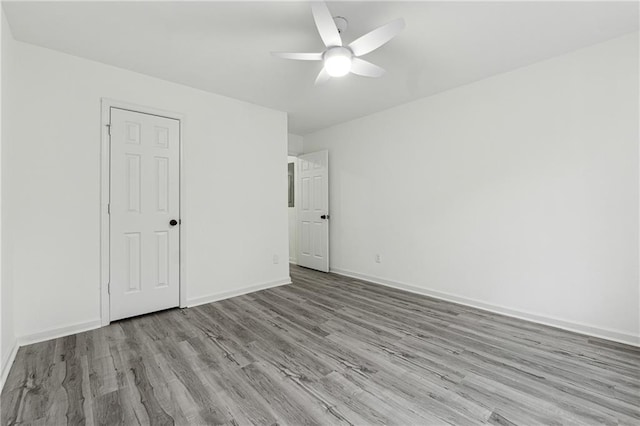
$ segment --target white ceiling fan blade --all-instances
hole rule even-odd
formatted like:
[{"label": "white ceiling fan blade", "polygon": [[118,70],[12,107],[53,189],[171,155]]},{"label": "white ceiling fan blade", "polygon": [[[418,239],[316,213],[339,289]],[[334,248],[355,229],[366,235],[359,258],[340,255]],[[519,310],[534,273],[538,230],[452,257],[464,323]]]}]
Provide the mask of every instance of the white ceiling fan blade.
[{"label": "white ceiling fan blade", "polygon": [[327,47],[338,46],[342,46],[342,41],[332,16],[327,6],[324,2],[312,2],[312,13],[319,33],[324,43]]},{"label": "white ceiling fan blade", "polygon": [[315,85],[320,85],[324,83],[330,79],[330,76],[323,66],[315,81]]},{"label": "white ceiling fan blade", "polygon": [[348,46],[352,51],[355,56],[362,56],[378,48],[388,42],[403,30],[405,26],[404,18],[399,18],[368,33],[362,36],[351,43]]},{"label": "white ceiling fan blade", "polygon": [[286,59],[301,60],[314,61],[318,61],[322,60],[322,53],[298,53],[276,52],[270,52],[273,56]]},{"label": "white ceiling fan blade", "polygon": [[379,77],[383,76],[386,72],[384,69],[367,61],[357,58],[353,58],[350,72],[361,76],[370,77]]}]

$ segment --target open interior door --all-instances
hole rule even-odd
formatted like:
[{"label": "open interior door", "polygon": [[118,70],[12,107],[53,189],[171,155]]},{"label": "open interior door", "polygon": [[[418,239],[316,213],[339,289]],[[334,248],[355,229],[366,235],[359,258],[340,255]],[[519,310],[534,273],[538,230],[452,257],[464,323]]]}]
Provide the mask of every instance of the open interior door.
[{"label": "open interior door", "polygon": [[302,155],[298,157],[298,166],[297,181],[300,197],[298,204],[297,226],[299,239],[298,243],[298,265],[329,273],[329,205],[328,182],[328,150],[316,152]]}]

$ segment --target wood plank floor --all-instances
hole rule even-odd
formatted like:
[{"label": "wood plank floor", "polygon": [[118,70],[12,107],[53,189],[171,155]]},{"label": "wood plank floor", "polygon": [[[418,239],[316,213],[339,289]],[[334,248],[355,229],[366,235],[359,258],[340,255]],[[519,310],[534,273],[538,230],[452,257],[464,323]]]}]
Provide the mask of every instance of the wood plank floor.
[{"label": "wood plank floor", "polygon": [[189,309],[168,311],[118,322],[104,328],[20,348],[1,396],[2,424],[56,425],[61,424],[225,424],[234,425],[257,424],[416,424],[425,425],[448,424],[546,424],[640,424],[640,349],[539,325],[335,275],[292,267],[293,284]]}]

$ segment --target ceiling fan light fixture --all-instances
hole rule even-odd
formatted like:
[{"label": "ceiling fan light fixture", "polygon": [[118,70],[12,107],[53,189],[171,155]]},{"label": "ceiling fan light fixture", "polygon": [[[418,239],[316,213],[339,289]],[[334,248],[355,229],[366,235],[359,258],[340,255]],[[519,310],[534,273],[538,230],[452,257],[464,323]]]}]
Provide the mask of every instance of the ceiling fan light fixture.
[{"label": "ceiling fan light fixture", "polygon": [[340,77],[350,73],[352,62],[352,52],[348,49],[344,47],[332,47],[324,53],[323,59],[324,63],[324,68],[331,77]]},{"label": "ceiling fan light fixture", "polygon": [[323,67],[316,77],[315,85],[323,84],[333,77],[340,77],[350,73],[366,77],[382,77],[385,73],[385,69],[360,58],[385,44],[401,32],[405,26],[404,20],[400,18],[390,22],[369,32],[344,46],[340,33],[347,28],[347,19],[338,16],[333,18],[326,4],[322,1],[314,0],[311,4],[312,14],[319,34],[326,48],[325,52],[315,53],[301,53],[271,52],[274,56],[286,59],[313,61],[323,61]]}]

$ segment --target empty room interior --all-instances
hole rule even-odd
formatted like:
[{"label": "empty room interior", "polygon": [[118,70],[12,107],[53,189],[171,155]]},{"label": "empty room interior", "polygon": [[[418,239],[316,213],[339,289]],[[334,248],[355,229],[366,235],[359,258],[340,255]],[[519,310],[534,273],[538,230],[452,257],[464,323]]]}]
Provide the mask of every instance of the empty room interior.
[{"label": "empty room interior", "polygon": [[2,425],[593,425],[640,425],[640,3],[636,1],[139,1],[1,1],[0,420]]}]

